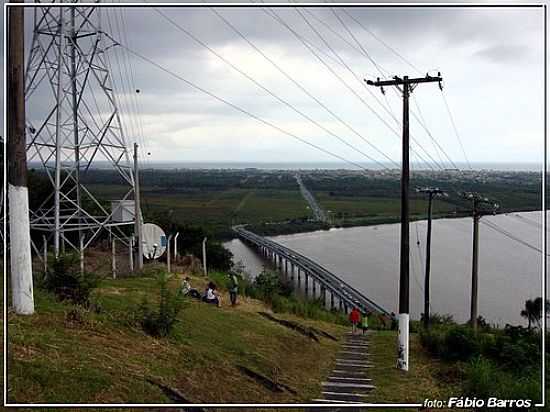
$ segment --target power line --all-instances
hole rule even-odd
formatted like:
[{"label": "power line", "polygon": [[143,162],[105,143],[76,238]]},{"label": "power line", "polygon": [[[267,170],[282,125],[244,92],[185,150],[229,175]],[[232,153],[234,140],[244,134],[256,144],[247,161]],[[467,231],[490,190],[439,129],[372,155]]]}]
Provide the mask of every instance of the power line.
[{"label": "power line", "polygon": [[331,156],[350,164],[362,170],[368,171],[368,169],[358,163],[332,152],[306,140],[297,135],[282,128],[269,121],[264,119],[233,103],[196,84],[167,68],[147,57],[119,42],[106,33],[103,33],[121,47],[126,49],[129,53],[150,64],[158,68],[158,69],[183,82],[192,88],[203,93],[224,104],[231,107],[235,110],[240,112],[277,131]]},{"label": "power line", "polygon": [[468,158],[461,139],[452,114],[446,98],[442,90],[441,94],[451,122],[455,135],[459,143],[465,158],[469,169],[472,170],[472,167]]},{"label": "power line", "polygon": [[[481,220],[482,223],[512,240],[513,240],[525,246],[542,254],[543,252],[542,250],[535,246],[525,241],[514,235],[510,232],[500,227],[495,223],[490,221],[485,220]],[[550,256],[550,255],[547,254],[547,256]]]},{"label": "power line", "polygon": [[[344,9],[342,11],[351,19],[361,27],[361,28],[369,33],[383,45],[395,54],[402,60],[419,73],[422,74],[420,70],[408,60],[393,48],[377,36],[358,20]],[[459,169],[450,157],[433,136],[426,124],[425,120],[424,120],[419,107],[415,99],[414,102],[419,112],[420,118],[412,110],[411,112],[413,116],[427,133],[433,145],[437,145],[441,151],[449,161],[449,162],[455,169]],[[361,44],[333,9],[331,8],[332,12],[338,19],[361,49],[366,57],[375,65],[381,75],[384,76],[385,74],[362,46]],[[327,27],[328,25],[321,20],[316,17],[315,18]],[[443,163],[438,151],[434,148],[440,160]],[[413,141],[422,147],[418,142],[416,142],[413,137]],[[462,147],[465,156],[464,148]],[[311,12],[310,15],[314,15]]]},{"label": "power line", "polygon": [[[293,78],[272,59],[268,56],[232,24],[213,8],[209,9],[216,15],[227,25],[244,40],[255,50],[260,54],[278,70],[282,74],[289,80],[330,114],[330,115],[341,123],[361,139],[367,142],[367,139],[339,116],[330,109],[303,86]],[[400,166],[396,163],[392,162],[398,167]]]},{"label": "power line", "polygon": [[[400,124],[397,118],[391,110],[391,108],[386,108],[383,104],[370,89],[366,87],[364,83],[335,50],[331,47],[329,43],[298,9],[295,9],[310,28],[321,40],[330,51],[338,58],[340,62],[352,75],[369,93],[386,112],[399,124]],[[380,67],[368,53],[349,29],[343,20],[337,15],[335,11],[331,8],[333,13],[352,38],[358,45],[359,48],[355,47],[344,38],[329,25],[317,17],[306,9],[304,9],[307,13],[315,18],[315,19],[326,27],[354,49],[364,54],[384,77],[384,74]],[[437,167],[443,170],[443,167],[437,163],[418,141],[411,136],[413,142],[422,149]],[[398,137],[400,137],[399,133],[379,116],[370,105],[366,106]],[[433,170],[430,164],[421,156],[417,153],[418,157]]]},{"label": "power line", "polygon": [[403,56],[400,53],[385,42],[373,32],[365,26],[358,20],[344,9],[341,11],[346,14],[349,18],[356,22],[359,26],[377,40],[408,65],[420,74],[424,74],[418,68]]},{"label": "power line", "polygon": [[[294,35],[298,40],[302,42],[307,49],[314,55],[331,74],[335,77],[354,95],[377,117],[399,138],[399,133],[390,125],[350,86],[348,85],[346,81],[333,70],[307,43],[303,41],[301,36],[280,17],[275,11],[268,9],[263,8],[264,13],[266,14],[282,25]],[[387,156],[384,154],[385,158]]]},{"label": "power line", "polygon": [[[340,136],[334,133],[286,100],[282,98],[256,80],[251,76],[226,59],[200,39],[165,14],[157,8],[153,8],[155,11],[177,28],[197,43],[209,51],[236,71],[245,77],[274,98],[316,126],[330,135],[336,138],[347,146],[379,165],[383,168],[389,170],[387,167],[372,157],[348,142]],[[376,149],[376,150],[398,166],[394,161],[369,142],[370,145]]]}]

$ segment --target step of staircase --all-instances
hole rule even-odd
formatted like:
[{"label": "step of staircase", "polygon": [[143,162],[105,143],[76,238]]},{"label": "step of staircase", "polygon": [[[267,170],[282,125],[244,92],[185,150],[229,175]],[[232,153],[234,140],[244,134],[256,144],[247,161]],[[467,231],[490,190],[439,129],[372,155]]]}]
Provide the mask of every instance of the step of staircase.
[{"label": "step of staircase", "polygon": [[334,369],[329,374],[325,382],[322,382],[322,397],[312,401],[326,404],[329,403],[365,403],[369,393],[376,388],[372,383],[372,379],[368,377],[368,369],[374,366],[371,358],[368,352],[369,348],[368,339],[367,335],[354,335],[349,333],[344,336],[344,341],[335,361]]}]

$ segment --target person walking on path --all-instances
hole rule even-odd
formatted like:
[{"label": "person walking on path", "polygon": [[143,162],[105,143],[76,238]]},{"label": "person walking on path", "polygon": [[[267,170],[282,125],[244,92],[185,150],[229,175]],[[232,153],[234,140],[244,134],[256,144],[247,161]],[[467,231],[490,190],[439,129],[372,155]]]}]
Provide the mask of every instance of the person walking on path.
[{"label": "person walking on path", "polygon": [[356,334],[358,324],[359,324],[361,317],[359,310],[355,307],[354,307],[350,313],[349,315],[349,319],[352,324],[352,334]]},{"label": "person walking on path", "polygon": [[229,274],[230,282],[229,287],[230,301],[232,306],[234,306],[237,304],[238,284],[238,280],[236,274],[230,272]]}]

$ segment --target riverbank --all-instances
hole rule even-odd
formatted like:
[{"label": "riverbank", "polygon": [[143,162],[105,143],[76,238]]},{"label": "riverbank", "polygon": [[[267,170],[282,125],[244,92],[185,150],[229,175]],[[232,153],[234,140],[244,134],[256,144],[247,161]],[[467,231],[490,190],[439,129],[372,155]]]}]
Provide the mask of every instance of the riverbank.
[{"label": "riverbank", "polygon": [[[318,231],[327,231],[333,229],[340,229],[356,227],[366,227],[379,225],[400,223],[400,216],[373,216],[371,217],[364,217],[350,218],[339,223],[330,224],[322,222],[310,221],[293,221],[253,224],[247,225],[248,229],[257,234],[263,236],[271,236],[288,235],[313,232]],[[468,211],[458,211],[451,213],[434,213],[431,220],[448,219],[457,219],[472,216]],[[526,209],[501,211],[496,213],[496,215],[537,211],[532,209]],[[422,215],[410,215],[410,222],[427,220],[428,216],[424,214]],[[231,240],[237,238],[234,236],[230,239],[223,240]]]}]

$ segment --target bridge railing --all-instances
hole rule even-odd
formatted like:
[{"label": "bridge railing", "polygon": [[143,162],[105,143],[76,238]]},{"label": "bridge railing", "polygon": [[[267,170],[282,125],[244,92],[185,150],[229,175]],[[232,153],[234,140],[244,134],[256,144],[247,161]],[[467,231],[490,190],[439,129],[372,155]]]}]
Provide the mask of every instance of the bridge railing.
[{"label": "bridge railing", "polygon": [[305,256],[272,240],[265,238],[247,230],[241,225],[232,228],[241,238],[257,245],[265,247],[269,249],[290,261],[296,266],[308,273],[313,277],[324,287],[336,295],[340,299],[352,306],[357,306],[364,310],[375,311],[394,319],[395,316],[336,275],[312,260]]}]

